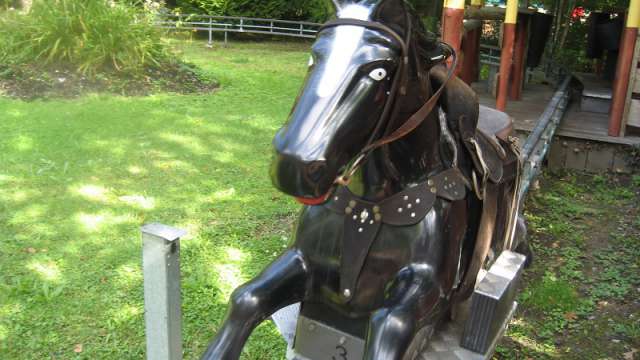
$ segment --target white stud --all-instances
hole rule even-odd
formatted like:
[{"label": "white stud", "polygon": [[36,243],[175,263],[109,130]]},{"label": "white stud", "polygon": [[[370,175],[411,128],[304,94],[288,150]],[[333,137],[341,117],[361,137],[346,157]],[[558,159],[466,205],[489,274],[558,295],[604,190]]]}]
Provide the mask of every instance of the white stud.
[{"label": "white stud", "polygon": [[364,232],[363,231],[363,228],[359,228],[358,231],[360,233]]},{"label": "white stud", "polygon": [[404,198],[405,201],[408,201],[409,199],[409,197],[405,195]]},{"label": "white stud", "polygon": [[420,198],[417,198],[415,202],[417,203],[415,204],[420,204],[421,200]]},{"label": "white stud", "polygon": [[338,195],[337,197],[336,195],[334,198],[334,201],[338,201],[339,199]]},{"label": "white stud", "polygon": [[412,204],[409,203],[407,206],[408,209],[411,209],[412,208]]},{"label": "white stud", "polygon": [[374,224],[374,220],[370,220],[369,224],[372,225]]},{"label": "white stud", "polygon": [[350,289],[345,289],[343,292],[344,297],[348,297],[347,298],[351,296],[351,292]]},{"label": "white stud", "polygon": [[416,217],[416,214],[415,213],[411,213],[411,217],[414,218]]},{"label": "white stud", "polygon": [[398,213],[402,213],[403,209],[404,208],[398,208]]},{"label": "white stud", "polygon": [[353,218],[353,220],[357,220],[357,215],[354,215]]}]

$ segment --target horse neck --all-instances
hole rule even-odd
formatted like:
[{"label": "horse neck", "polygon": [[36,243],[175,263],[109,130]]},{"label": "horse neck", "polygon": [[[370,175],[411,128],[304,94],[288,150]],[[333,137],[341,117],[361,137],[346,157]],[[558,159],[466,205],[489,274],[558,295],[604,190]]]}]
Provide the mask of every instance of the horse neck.
[{"label": "horse neck", "polygon": [[[374,201],[383,199],[403,190],[407,187],[426,180],[427,177],[440,170],[442,166],[439,150],[439,139],[440,133],[437,111],[433,111],[423,123],[409,135],[391,144],[386,148],[377,149],[370,155],[369,159],[362,167],[350,188],[353,192],[367,200]],[[406,95],[400,97],[397,101],[398,111],[394,112],[394,117],[390,119],[391,128],[397,128],[418,110],[428,99],[431,95],[431,89],[428,83],[428,74],[426,70],[417,70],[414,63],[410,71],[411,76],[408,83]],[[417,76],[418,71],[422,72],[421,76]]]}]

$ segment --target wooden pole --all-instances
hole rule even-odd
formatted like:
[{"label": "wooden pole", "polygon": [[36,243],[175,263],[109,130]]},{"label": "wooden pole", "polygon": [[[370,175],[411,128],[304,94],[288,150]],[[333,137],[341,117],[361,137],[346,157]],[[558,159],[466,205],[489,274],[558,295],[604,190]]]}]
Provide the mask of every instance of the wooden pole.
[{"label": "wooden pole", "polygon": [[[479,57],[480,53],[480,43],[482,31],[482,25],[479,27],[471,30],[467,32],[462,43],[462,50],[464,55],[460,78],[468,84],[477,81],[479,77],[480,69]],[[471,0],[471,8],[478,9],[483,6],[483,0]]]},{"label": "wooden pole", "polygon": [[498,93],[496,105],[496,110],[505,111],[507,102],[507,96],[509,83],[509,79],[513,56],[514,48],[515,34],[518,11],[518,0],[507,0],[507,9],[505,17],[503,32],[503,40],[500,67]]},{"label": "wooden pole", "polygon": [[619,53],[618,64],[614,81],[612,104],[609,121],[609,136],[618,137],[620,136],[628,89],[629,87],[629,81],[633,64],[632,64],[638,32],[638,28],[640,25],[640,0],[631,0],[629,10],[627,17],[626,27],[623,32],[622,45]]},{"label": "wooden pole", "polygon": [[[443,41],[451,46],[455,50],[457,54],[461,54],[461,46],[463,26],[465,0],[445,0],[442,24]],[[458,73],[461,67],[462,61],[460,61],[456,73]]]},{"label": "wooden pole", "polygon": [[529,16],[521,16],[517,24],[517,30],[516,34],[511,82],[509,95],[511,100],[521,100],[523,83],[525,71],[525,61],[528,36],[528,24]]}]

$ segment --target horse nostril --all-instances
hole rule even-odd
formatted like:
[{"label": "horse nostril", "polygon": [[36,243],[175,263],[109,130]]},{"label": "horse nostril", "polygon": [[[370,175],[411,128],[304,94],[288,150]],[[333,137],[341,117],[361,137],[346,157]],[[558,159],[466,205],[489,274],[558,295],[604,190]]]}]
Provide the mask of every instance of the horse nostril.
[{"label": "horse nostril", "polygon": [[314,182],[319,182],[323,179],[326,174],[327,170],[327,166],[325,162],[321,161],[316,161],[307,165],[306,171],[308,179]]}]

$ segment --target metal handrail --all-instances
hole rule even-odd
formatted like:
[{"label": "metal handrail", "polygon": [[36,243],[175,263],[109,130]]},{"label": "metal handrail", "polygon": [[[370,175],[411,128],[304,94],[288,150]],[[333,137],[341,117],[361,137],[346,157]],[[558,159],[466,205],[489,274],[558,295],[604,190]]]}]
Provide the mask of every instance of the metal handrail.
[{"label": "metal handrail", "polygon": [[521,202],[524,201],[525,196],[528,191],[533,180],[538,174],[542,167],[542,163],[550,149],[552,140],[568,106],[570,98],[570,84],[572,77],[569,73],[564,79],[557,90],[543,113],[539,118],[535,127],[528,137],[521,151],[521,158],[523,165],[523,175],[521,179],[519,198]]},{"label": "metal handrail", "polygon": [[224,32],[225,36],[225,44],[227,41],[227,36],[229,32],[242,33],[248,33],[272,35],[308,38],[315,38],[322,24],[313,22],[269,19],[233,16],[221,16],[194,14],[161,14],[155,24],[160,28],[172,30],[178,30],[207,31],[209,34],[209,44],[211,45],[213,41],[213,32]]}]

